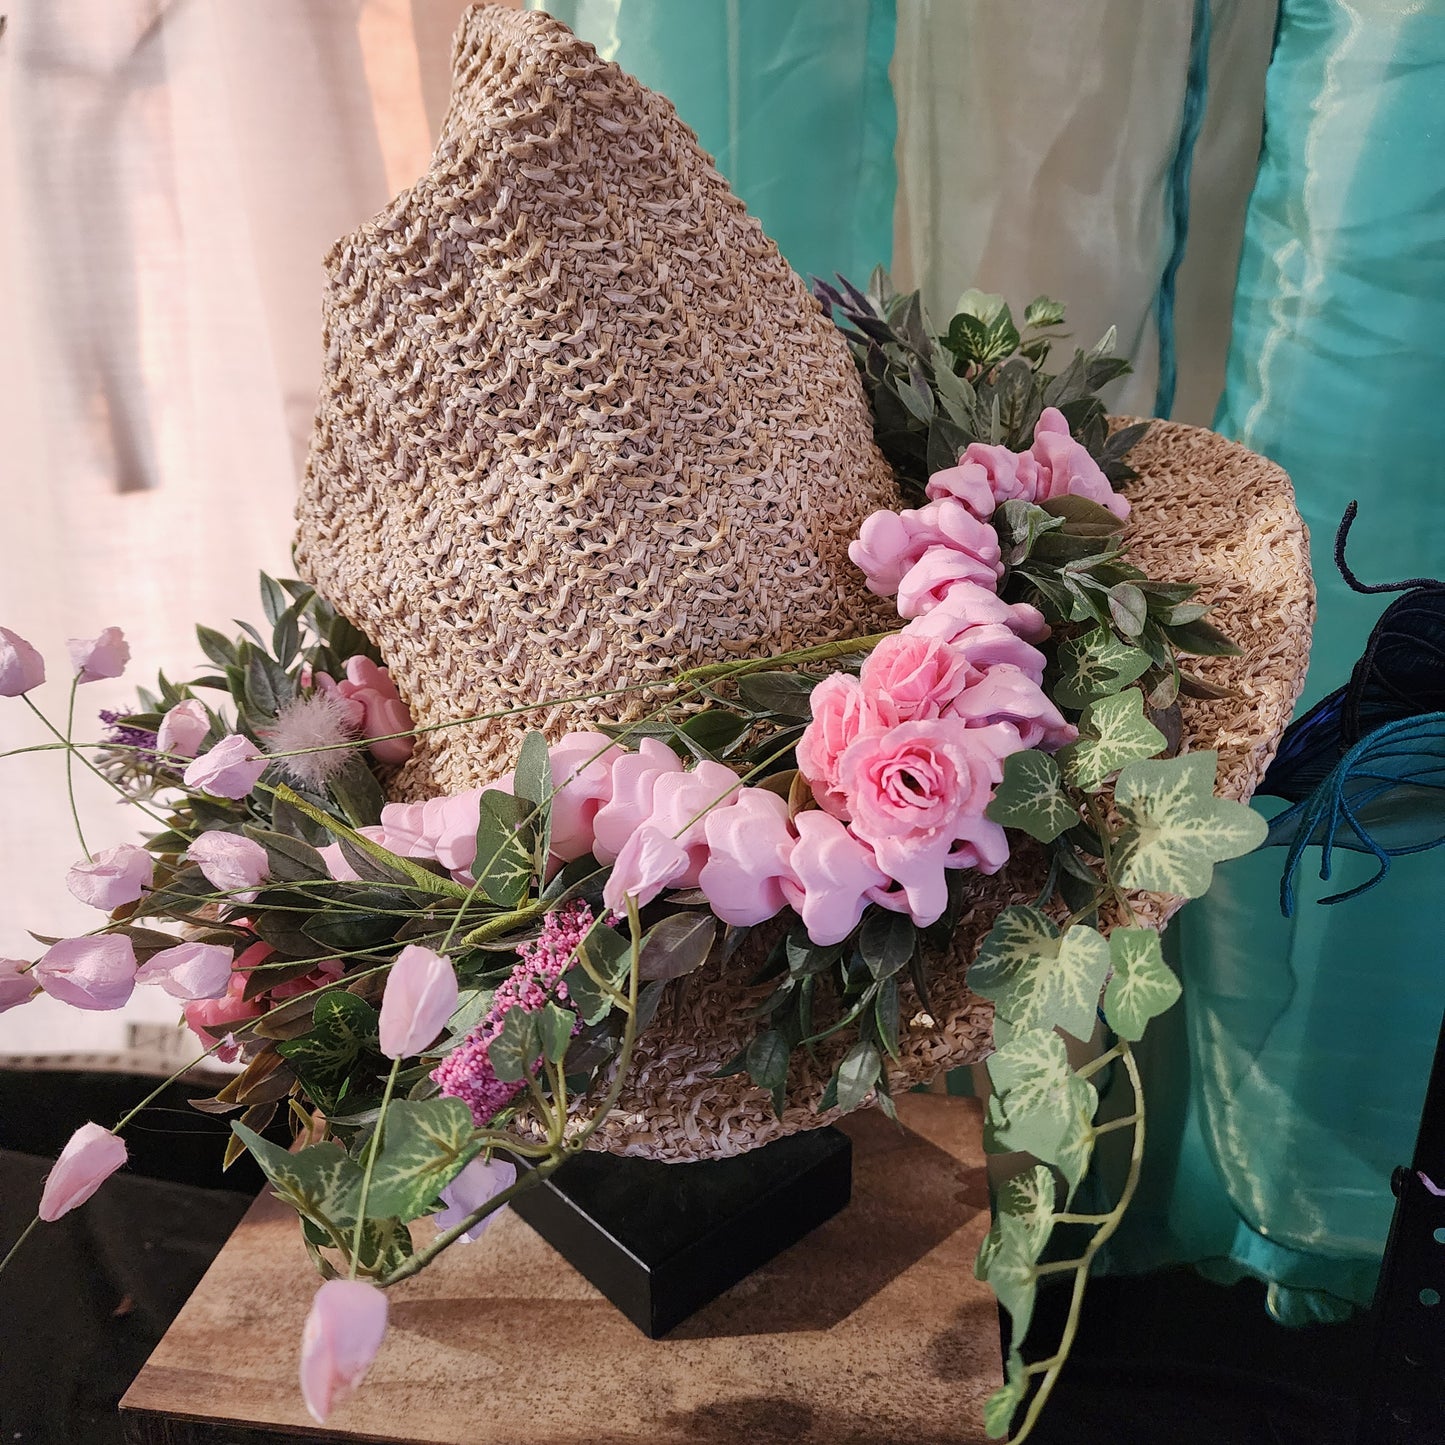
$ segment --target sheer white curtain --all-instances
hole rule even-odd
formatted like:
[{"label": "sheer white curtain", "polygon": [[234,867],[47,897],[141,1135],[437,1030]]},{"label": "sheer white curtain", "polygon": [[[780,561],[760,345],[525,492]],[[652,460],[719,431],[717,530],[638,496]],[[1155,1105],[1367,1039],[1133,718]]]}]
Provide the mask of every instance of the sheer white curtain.
[{"label": "sheer white curtain", "polygon": [[[68,673],[64,640],[121,625],[134,649],[129,678],[80,689],[77,737],[97,737],[96,710],[121,705],[159,667],[182,677],[200,662],[192,623],[255,616],[255,571],[287,571],[294,488],[311,422],[319,366],[321,261],[331,244],[423,171],[449,89],[450,38],[466,0],[10,0],[0,50],[0,620],[43,650],[52,679],[37,696],[50,713],[63,713]],[[79,851],[66,809],[57,754],[0,760],[0,956],[34,957],[27,929],[56,934],[90,926],[95,916],[68,897],[63,878]],[[118,1047],[132,1018],[175,1019],[174,1002],[143,988],[124,1015],[82,1014],[41,1001],[0,1017],[0,1052]],[[77,788],[91,849],[134,837],[134,825],[88,777]],[[18,700],[0,700],[0,750],[45,740],[44,732]]]}]

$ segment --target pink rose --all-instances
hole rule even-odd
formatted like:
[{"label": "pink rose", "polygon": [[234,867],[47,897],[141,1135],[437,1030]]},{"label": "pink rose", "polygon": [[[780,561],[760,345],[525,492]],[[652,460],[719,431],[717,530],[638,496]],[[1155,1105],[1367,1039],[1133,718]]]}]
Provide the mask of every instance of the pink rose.
[{"label": "pink rose", "polygon": [[379,1027],[381,1053],[396,1060],[419,1054],[441,1034],[458,1003],[459,993],[456,975],[450,960],[421,945],[409,944],[401,950],[387,977],[380,1010]]},{"label": "pink rose", "polygon": [[241,799],[249,794],[270,762],[250,740],[240,734],[231,734],[221,739],[186,768],[183,779],[187,787],[230,799]]},{"label": "pink rose", "polygon": [[37,982],[32,975],[31,965],[23,960],[0,959],[0,1013],[29,1001],[36,994]]},{"label": "pink rose", "polygon": [[859,737],[882,727],[857,677],[836,672],[814,687],[810,697],[812,719],[797,743],[796,756],[799,769],[810,784],[815,798],[821,807],[834,816],[846,820],[848,813],[847,800],[839,784],[838,763],[843,753]]},{"label": "pink rose", "polygon": [[688,854],[688,867],[670,882],[679,888],[697,888],[701,870],[709,858],[705,831],[707,818],[727,808],[736,798],[741,787],[738,775],[730,769],[714,761],[701,761],[690,771],[660,775],[653,792],[653,808],[646,825],[657,828],[675,841]]},{"label": "pink rose", "polygon": [[869,589],[884,597],[897,592],[902,578],[931,547],[946,547],[970,555],[996,579],[1003,573],[997,534],[991,526],[979,520],[960,502],[948,496],[917,510],[875,512],[864,520],[857,539],[849,545],[849,557],[867,575]]},{"label": "pink rose", "polygon": [[631,838],[651,817],[653,810],[653,795],[658,782],[664,775],[682,772],[684,765],[679,757],[658,740],[646,737],[641,740],[637,753],[625,753],[612,764],[612,795],[598,810],[594,819],[594,858],[605,864],[616,860]]},{"label": "pink rose", "polygon": [[[444,1232],[461,1224],[476,1210],[513,1185],[516,1180],[516,1167],[506,1160],[494,1157],[490,1159],[474,1159],[439,1193],[445,1207],[431,1217],[439,1232]],[[475,1243],[490,1225],[500,1217],[504,1204],[457,1238],[458,1243]]]},{"label": "pink rose", "polygon": [[840,942],[856,927],[868,903],[883,896],[890,881],[875,860],[872,850],[831,814],[809,809],[792,820],[799,836],[789,861],[795,880],[783,879],[781,886],[786,901],[800,916],[812,942],[824,946]]},{"label": "pink rose", "polygon": [[603,734],[592,732],[567,735],[549,750],[553,792],[551,815],[550,849],[553,856],[565,862],[585,856],[592,851],[597,813],[611,798],[613,789],[612,770],[624,751]]},{"label": "pink rose", "polygon": [[195,758],[210,729],[210,722],[203,703],[197,699],[186,699],[170,708],[163,717],[157,732],[157,748],[159,752],[175,757]]},{"label": "pink rose", "polygon": [[866,701],[882,726],[891,728],[901,722],[940,717],[969,682],[968,662],[962,654],[936,639],[900,634],[882,639],[861,668],[860,682]]},{"label": "pink rose", "polygon": [[1077,729],[1067,722],[1031,676],[1014,667],[1000,663],[957,696],[951,707],[951,715],[962,719],[971,727],[986,727],[993,724],[1005,724],[1016,732],[1019,740],[1018,750],[1040,747],[1050,752],[1078,739]]},{"label": "pink rose", "polygon": [[244,999],[243,993],[249,980],[247,969],[271,954],[269,946],[258,944],[246,950],[235,960],[236,970],[232,973],[224,995],[187,1004],[184,1010],[185,1022],[207,1048],[216,1048],[217,1057],[232,1063],[240,1053],[239,1046],[229,1039],[231,1026],[260,1016],[266,1011],[257,999]]},{"label": "pink rose", "polygon": [[383,1290],[364,1280],[335,1278],[320,1285],[303,1329],[300,1363],[300,1384],[308,1411],[319,1424],[324,1423],[338,1401],[359,1386],[382,1343],[387,1326],[388,1300]]},{"label": "pink rose", "polygon": [[67,875],[67,888],[79,901],[108,912],[139,899],[151,886],[153,875],[153,859],[144,849],[131,845],[121,845],[95,854],[90,860],[72,866]]},{"label": "pink rose", "polygon": [[935,546],[927,549],[902,578],[898,588],[897,607],[900,616],[911,619],[931,611],[945,600],[955,588],[965,584],[992,591],[997,579],[993,567],[964,552],[945,546]]},{"label": "pink rose", "polygon": [[45,679],[45,667],[43,657],[30,643],[8,628],[0,627],[0,696],[9,697],[19,696],[42,684]]},{"label": "pink rose", "polygon": [[664,831],[654,826],[642,826],[633,833],[617,857],[604,888],[603,900],[609,911],[625,913],[628,897],[633,898],[640,909],[688,871],[691,862],[688,852]]},{"label": "pink rose", "polygon": [[89,1199],[106,1179],[124,1165],[127,1159],[127,1147],[116,1135],[92,1121],[77,1129],[65,1146],[46,1179],[38,1212],[42,1221],[53,1222]]},{"label": "pink rose", "polygon": [[332,959],[321,962],[308,974],[271,987],[266,993],[266,998],[273,1007],[291,998],[315,993],[333,983],[343,975],[344,969],[340,961]]},{"label": "pink rose", "polygon": [[172,997],[188,1001],[218,999],[225,995],[232,975],[233,957],[231,950],[222,946],[193,942],[183,942],[154,954],[138,970],[135,977],[137,983],[157,983]]},{"label": "pink rose", "polygon": [[797,839],[790,826],[787,803],[774,793],[760,788],[743,788],[732,805],[709,814],[704,823],[709,857],[699,873],[699,882],[713,913],[725,923],[740,926],[754,925],[774,916],[788,903],[782,887],[787,882],[799,886],[789,862]]},{"label": "pink rose", "polygon": [[184,856],[198,864],[205,878],[219,891],[233,895],[242,901],[250,901],[254,896],[254,890],[269,877],[269,861],[265,848],[250,838],[217,830],[203,832],[191,845]]},{"label": "pink rose", "polygon": [[984,624],[1003,624],[1027,642],[1042,641],[1050,635],[1050,630],[1038,608],[1026,603],[1010,604],[1005,602],[989,587],[960,581],[949,589],[944,599],[926,613],[913,619],[903,630],[905,634],[935,638],[951,644],[968,628]]},{"label": "pink rose", "polygon": [[1129,501],[1115,491],[1089,452],[1071,436],[1066,418],[1055,408],[1046,408],[1037,424],[1031,453],[1036,463],[1038,480],[1034,496],[1028,499],[1040,502],[1070,494],[1083,497],[1105,508],[1121,520],[1127,519],[1131,510]]},{"label": "pink rose", "polygon": [[82,1010],[105,1011],[121,1007],[131,997],[137,970],[133,947],[129,938],[120,933],[61,940],[51,947],[33,968],[35,979],[48,994]]},{"label": "pink rose", "polygon": [[130,657],[130,649],[119,627],[107,627],[94,639],[70,639],[67,644],[73,670],[81,684],[121,676]]}]

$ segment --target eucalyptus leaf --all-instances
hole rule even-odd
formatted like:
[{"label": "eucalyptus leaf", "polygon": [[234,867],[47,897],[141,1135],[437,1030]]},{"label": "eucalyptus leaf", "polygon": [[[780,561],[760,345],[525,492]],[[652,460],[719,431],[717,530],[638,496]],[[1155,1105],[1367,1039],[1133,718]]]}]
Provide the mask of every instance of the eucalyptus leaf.
[{"label": "eucalyptus leaf", "polygon": [[905,915],[875,906],[865,917],[858,938],[858,950],[871,975],[880,980],[891,977],[906,966],[916,947],[917,931],[911,919]]},{"label": "eucalyptus leaf", "polygon": [[706,913],[677,913],[663,919],[647,933],[642,942],[639,964],[639,977],[645,981],[670,980],[691,972],[702,965],[707,959],[717,936],[717,922],[713,915]]},{"label": "eucalyptus leaf", "polygon": [[882,1060],[878,1048],[870,1042],[859,1040],[850,1049],[838,1066],[836,1097],[837,1105],[845,1111],[851,1111],[861,1106],[876,1083],[882,1070]]}]

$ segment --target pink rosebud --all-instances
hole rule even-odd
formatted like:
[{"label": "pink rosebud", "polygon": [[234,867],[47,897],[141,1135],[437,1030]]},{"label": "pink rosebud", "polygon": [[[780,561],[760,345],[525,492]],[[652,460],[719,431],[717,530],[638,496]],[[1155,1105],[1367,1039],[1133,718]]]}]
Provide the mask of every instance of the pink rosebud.
[{"label": "pink rosebud", "polygon": [[0,1013],[29,1001],[37,991],[37,982],[32,975],[30,963],[22,960],[0,959]]},{"label": "pink rosebud", "polygon": [[233,957],[231,950],[222,946],[193,942],[185,942],[155,953],[137,971],[135,981],[140,984],[157,983],[172,997],[188,1001],[219,999],[225,995],[232,975]]},{"label": "pink rosebud", "polygon": [[596,815],[612,796],[612,768],[623,755],[623,750],[601,733],[579,733],[567,736],[549,750],[554,795],[551,810],[551,853],[565,863],[592,852]]},{"label": "pink rosebud", "polygon": [[249,901],[255,896],[253,890],[268,878],[270,864],[265,848],[250,838],[218,830],[203,832],[190,846],[185,856],[198,864],[204,876],[219,891],[232,894],[243,901]]},{"label": "pink rosebud", "polygon": [[993,567],[967,553],[948,546],[934,546],[927,549],[903,577],[898,587],[897,606],[900,616],[910,619],[924,614],[937,607],[958,585],[969,584],[992,590],[997,580]]},{"label": "pink rosebud", "polygon": [[46,1222],[53,1222],[88,1200],[104,1181],[124,1165],[127,1159],[126,1145],[116,1135],[92,1121],[78,1128],[63,1149],[46,1180],[38,1210],[39,1217]]},{"label": "pink rosebud", "polygon": [[436,1039],[457,1007],[459,994],[455,972],[450,960],[420,945],[412,944],[404,947],[392,966],[386,982],[380,1011],[379,1030],[381,1051],[390,1058],[397,1059],[419,1054]]},{"label": "pink rosebud", "polygon": [[0,627],[0,696],[11,697],[22,695],[43,683],[45,679],[45,665],[41,655],[30,643],[8,628]]},{"label": "pink rosebud", "polygon": [[209,731],[210,722],[203,703],[197,699],[186,699],[170,708],[163,717],[157,732],[157,751],[171,756],[195,758]]},{"label": "pink rosebud", "polygon": [[815,686],[810,696],[812,719],[800,738],[796,750],[798,767],[811,786],[820,807],[845,821],[848,815],[847,799],[839,784],[838,762],[844,752],[858,737],[882,727],[858,679],[848,674],[836,672]]},{"label": "pink rosebud", "polygon": [[359,1385],[380,1348],[387,1326],[388,1301],[381,1288],[362,1280],[332,1279],[319,1286],[303,1330],[300,1360],[300,1385],[308,1411],[318,1423],[324,1423],[336,1404]]},{"label": "pink rosebud", "polygon": [[678,842],[656,827],[642,826],[632,835],[616,859],[604,888],[604,903],[610,911],[625,913],[627,898],[633,898],[640,909],[650,902],[666,887],[688,871],[690,861],[688,853]]},{"label": "pink rosebud", "polygon": [[617,759],[612,766],[612,792],[608,802],[599,809],[594,820],[594,855],[600,863],[610,863],[617,859],[628,842],[651,817],[656,786],[662,775],[683,772],[683,761],[673,751],[656,739],[643,738],[636,753],[627,753]]},{"label": "pink rosebud", "polygon": [[1014,730],[1019,740],[1017,750],[1036,748],[1053,751],[1077,739],[1077,729],[1068,723],[1033,678],[1016,667],[1000,664],[989,669],[987,673],[957,696],[950,709],[950,715],[963,719],[971,728],[1004,723]]},{"label": "pink rosebud", "polygon": [[67,644],[73,670],[82,684],[121,676],[130,657],[130,649],[120,629],[112,626],[104,629],[95,639],[70,639]]},{"label": "pink rosebud", "polygon": [[48,994],[77,1008],[96,1011],[106,1011],[121,1007],[131,997],[137,970],[133,947],[129,938],[121,934],[108,934],[59,941],[50,948],[33,969],[36,980]]},{"label": "pink rosebud", "polygon": [[709,814],[705,821],[708,858],[698,877],[713,913],[724,922],[742,927],[757,924],[777,914],[788,903],[782,887],[785,881],[798,884],[789,862],[797,839],[789,824],[788,805],[777,795],[761,788],[744,788],[733,804]]},{"label": "pink rosebud", "polygon": [[948,645],[931,638],[899,634],[882,639],[865,662],[859,675],[863,693],[878,720],[888,728],[903,722],[941,716],[967,684],[970,675],[966,657]]},{"label": "pink rosebud", "polygon": [[270,762],[249,739],[240,734],[232,734],[223,738],[190,764],[183,775],[186,786],[220,797],[240,799],[248,795]]},{"label": "pink rosebud", "polygon": [[850,832],[842,822],[823,811],[811,810],[798,814],[793,821],[799,837],[789,861],[797,882],[784,881],[781,888],[788,902],[801,917],[811,941],[822,946],[841,942],[857,925],[868,903],[884,894],[890,879],[877,865],[871,849]]},{"label": "pink rosebud", "polygon": [[138,900],[151,886],[154,866],[151,856],[142,848],[132,845],[120,845],[95,854],[89,861],[73,865],[67,875],[67,886],[74,897],[90,906],[109,912],[118,907]]},{"label": "pink rosebud", "polygon": [[902,631],[909,635],[934,637],[951,644],[968,628],[984,624],[1000,624],[1008,627],[1024,640],[1030,642],[1042,641],[1050,635],[1050,629],[1038,609],[1027,603],[1009,604],[998,597],[991,587],[962,581],[954,584],[940,602],[926,613],[910,621]]},{"label": "pink rosebud", "polygon": [[1072,439],[1066,419],[1060,411],[1053,407],[1044,409],[1037,424],[1031,454],[1036,463],[1038,480],[1033,500],[1040,502],[1066,495],[1078,495],[1103,507],[1121,520],[1127,519],[1131,510],[1129,501],[1114,490],[1094,459],[1083,445]]},{"label": "pink rosebud", "polygon": [[[484,1160],[479,1158],[472,1161],[440,1192],[445,1207],[432,1216],[437,1229],[444,1232],[460,1224],[478,1208],[515,1183],[517,1170],[512,1163],[501,1159]],[[499,1216],[505,1205],[484,1217],[472,1228],[458,1237],[458,1242],[474,1243]]]},{"label": "pink rosebud", "polygon": [[927,550],[940,545],[969,555],[996,580],[1003,572],[997,533],[953,497],[945,497],[917,510],[879,511],[864,520],[857,539],[849,547],[849,557],[867,575],[869,589],[884,597],[897,591],[902,579]]},{"label": "pink rosebud", "polygon": [[705,830],[707,818],[729,806],[737,796],[741,785],[737,774],[722,764],[703,760],[690,771],[664,774],[658,778],[653,794],[653,810],[646,823],[672,838],[688,855],[688,867],[671,880],[671,885],[680,888],[697,887],[701,870],[709,858]]}]

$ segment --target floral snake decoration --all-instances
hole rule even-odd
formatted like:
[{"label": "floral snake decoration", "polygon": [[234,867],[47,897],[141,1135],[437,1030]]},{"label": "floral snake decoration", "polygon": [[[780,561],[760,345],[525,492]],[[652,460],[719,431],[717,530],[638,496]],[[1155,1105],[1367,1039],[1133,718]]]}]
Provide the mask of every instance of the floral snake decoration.
[{"label": "floral snake decoration", "polygon": [[[1145,1122],[1131,1045],[1180,992],[1153,931],[1133,919],[1129,889],[1194,896],[1208,889],[1213,865],[1259,844],[1265,823],[1244,806],[1214,797],[1215,755],[1174,755],[1180,689],[1204,689],[1177,657],[1232,651],[1184,582],[1149,580],[1124,555],[1124,456],[1143,428],[1109,434],[1097,389],[1127,368],[1106,339],[1055,376],[1044,370],[1063,309],[1042,297],[1027,308],[1023,335],[1000,298],[966,292],[945,336],[932,335],[916,295],[896,296],[880,271],[869,289],[818,287],[849,339],[874,407],[877,438],[913,507],[871,515],[849,552],[875,594],[897,598],[898,631],[767,658],[707,665],[676,676],[669,701],[639,721],[547,741],[529,732],[513,776],[418,804],[387,803],[382,783],[411,750],[412,720],[369,642],[306,584],[261,579],[268,633],[197,631],[214,671],[183,686],[161,681],[98,745],[74,741],[76,688],[123,671],[129,651],[117,628],[74,644],[67,725],[47,721],[67,767],[95,771],[151,820],[146,844],[84,854],[67,883],[103,920],[84,937],[53,940],[38,961],[0,961],[0,1009],[43,992],[81,1009],[116,1009],[144,984],[176,996],[206,1052],[245,1066],[203,1109],[237,1113],[225,1163],[248,1148],[299,1221],[322,1280],[301,1343],[300,1384],[317,1421],[363,1376],[386,1331],[386,1293],[581,1149],[622,1093],[635,1042],[667,985],[778,914],[788,926],[766,963],[758,1033],[724,1072],[745,1071],[782,1112],[791,1053],[839,1032],[853,1036],[819,1103],[851,1110],[871,1096],[887,1113],[904,978],[926,1003],[928,964],[948,942],[974,873],[997,873],[1017,832],[1044,846],[1049,866],[1036,902],[1002,910],[969,972],[969,986],[996,1005],[985,1145],[1035,1161],[1002,1184],[977,1265],[1014,1321],[1006,1382],[985,1410],[989,1434],[1027,1436],[1069,1350],[1091,1257],[1117,1225],[1137,1179]],[[110,1128],[86,1123],[61,1152],[29,1231],[79,1205],[126,1160],[123,1130],[158,1090]],[[1115,1209],[1094,1216],[1069,1211],[1100,1134],[1131,1127],[1133,1167]],[[1073,1275],[1072,1305],[1060,1347],[1027,1364],[1021,1352],[1040,1278]],[[23,639],[0,627],[0,694],[32,702],[45,662]],[[1097,1125],[1095,1075],[1117,1060],[1136,1090],[1132,1114]],[[1058,1223],[1087,1227],[1083,1249],[1045,1257]],[[302,1145],[289,1150],[262,1134],[283,1109]],[[1095,1046],[1088,1063],[1072,1066],[1064,1035]]]}]

